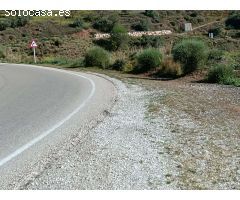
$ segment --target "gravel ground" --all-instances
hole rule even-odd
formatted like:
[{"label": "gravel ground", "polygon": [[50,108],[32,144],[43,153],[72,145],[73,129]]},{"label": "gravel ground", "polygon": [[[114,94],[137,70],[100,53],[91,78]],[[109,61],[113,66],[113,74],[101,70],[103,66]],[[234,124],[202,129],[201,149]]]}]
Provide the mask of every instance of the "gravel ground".
[{"label": "gravel ground", "polygon": [[[140,85],[155,93],[152,96],[149,102],[149,116],[157,122],[162,118],[166,118],[165,126],[170,132],[169,139],[165,137],[165,149],[172,159],[178,163],[178,175],[174,177],[177,187],[181,189],[240,189],[240,109],[240,88],[228,86],[209,84],[189,83],[178,81],[168,81],[164,82],[150,81],[141,81]],[[165,95],[159,95],[161,90]]]},{"label": "gravel ground", "polygon": [[124,82],[111,78],[118,90],[118,96],[112,109],[105,111],[99,118],[99,122],[90,124],[91,129],[86,129],[71,139],[71,143],[61,145],[61,150],[56,149],[46,160],[36,166],[30,174],[15,185],[15,189],[240,189],[240,114],[240,88],[224,86],[194,83],[186,83],[175,81],[161,81],[130,79],[125,78]]}]

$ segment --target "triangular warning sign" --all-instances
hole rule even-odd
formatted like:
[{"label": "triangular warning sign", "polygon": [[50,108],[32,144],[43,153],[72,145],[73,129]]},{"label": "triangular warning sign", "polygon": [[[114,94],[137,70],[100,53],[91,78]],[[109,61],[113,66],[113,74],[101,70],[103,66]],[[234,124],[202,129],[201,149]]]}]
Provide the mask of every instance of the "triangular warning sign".
[{"label": "triangular warning sign", "polygon": [[38,47],[37,46],[37,45],[35,41],[33,39],[30,46],[32,48]]}]

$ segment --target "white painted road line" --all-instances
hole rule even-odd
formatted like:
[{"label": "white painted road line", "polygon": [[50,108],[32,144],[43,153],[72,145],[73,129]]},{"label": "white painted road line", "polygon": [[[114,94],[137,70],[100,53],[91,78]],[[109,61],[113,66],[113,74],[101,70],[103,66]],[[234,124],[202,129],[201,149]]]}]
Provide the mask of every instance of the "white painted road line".
[{"label": "white painted road line", "polygon": [[78,76],[87,80],[91,83],[92,88],[90,93],[88,97],[72,112],[66,117],[56,124],[51,128],[48,130],[47,130],[41,134],[37,137],[30,141],[26,144],[22,146],[7,156],[0,160],[0,167],[2,166],[25,151],[26,150],[33,146],[33,145],[37,143],[50,134],[62,125],[77,113],[83,108],[84,108],[87,102],[91,99],[95,92],[95,83],[90,79],[82,75],[66,71],[58,69],[49,68],[45,67],[41,67],[32,65],[23,65],[26,67],[31,67],[40,68],[46,70],[52,70],[73,75]]}]

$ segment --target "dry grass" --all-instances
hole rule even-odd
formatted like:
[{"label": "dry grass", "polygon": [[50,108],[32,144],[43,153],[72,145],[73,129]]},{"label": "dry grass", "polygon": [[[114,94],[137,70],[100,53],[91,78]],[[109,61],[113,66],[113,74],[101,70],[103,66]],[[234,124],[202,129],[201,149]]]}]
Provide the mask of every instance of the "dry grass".
[{"label": "dry grass", "polygon": [[172,58],[171,57],[167,57],[163,60],[160,72],[161,71],[162,74],[163,72],[163,74],[175,77],[177,77],[181,75],[182,75],[182,69],[180,63],[174,62]]}]

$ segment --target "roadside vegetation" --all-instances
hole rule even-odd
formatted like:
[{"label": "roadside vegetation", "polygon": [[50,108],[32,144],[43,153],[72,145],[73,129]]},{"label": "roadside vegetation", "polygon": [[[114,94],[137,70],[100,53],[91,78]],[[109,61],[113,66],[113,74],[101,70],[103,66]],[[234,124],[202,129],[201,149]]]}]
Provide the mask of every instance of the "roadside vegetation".
[{"label": "roadside vegetation", "polygon": [[30,18],[28,17],[21,16],[23,17],[10,17],[6,18],[8,17],[2,18],[0,20],[0,31],[6,30],[8,28],[13,28],[25,26],[29,21]]},{"label": "roadside vegetation", "polygon": [[194,71],[200,67],[205,65],[208,53],[208,48],[205,43],[199,40],[193,39],[188,39],[179,42],[174,46],[172,52],[174,60],[181,63],[182,65],[182,69],[184,74],[187,74]]},{"label": "roadside vegetation", "polygon": [[139,73],[144,72],[148,72],[150,70],[155,69],[161,65],[162,57],[162,55],[159,50],[152,48],[148,48],[150,49],[146,49],[139,53],[139,55],[137,55],[137,61],[136,65],[133,70],[134,72]]},{"label": "roadside vegetation", "polygon": [[[37,55],[38,63],[43,64],[56,65],[66,67],[98,67],[107,70],[115,70],[125,73],[139,74],[143,76],[162,78],[169,78],[173,79],[193,74],[199,71],[205,71],[202,80],[213,83],[228,84],[239,86],[240,68],[240,34],[239,30],[240,18],[240,11],[149,11],[72,11],[70,17],[33,17],[29,18],[23,17],[4,17],[0,12],[0,60],[3,61],[19,63],[33,63],[32,51],[28,46],[31,39],[35,37],[38,44]],[[154,31],[157,30],[171,30],[174,34],[165,36],[153,36],[131,37],[126,33],[129,31]],[[189,33],[184,33],[183,26],[185,22],[190,22],[195,27],[210,23],[208,26],[204,26]],[[109,33],[111,37],[98,40],[94,38],[94,33]],[[208,37],[208,33],[214,33],[214,39]]]},{"label": "roadside vegetation", "polygon": [[108,67],[109,67],[110,63],[110,56],[108,52],[100,47],[96,47],[87,51],[85,58],[85,66],[88,67],[92,67],[96,66],[100,67],[104,69]]},{"label": "roadside vegetation", "polygon": [[240,86],[240,78],[237,78],[235,72],[234,74],[234,69],[230,66],[228,66],[223,64],[219,64],[210,68],[207,77],[207,81],[211,83],[217,83],[221,84],[230,85]]}]

